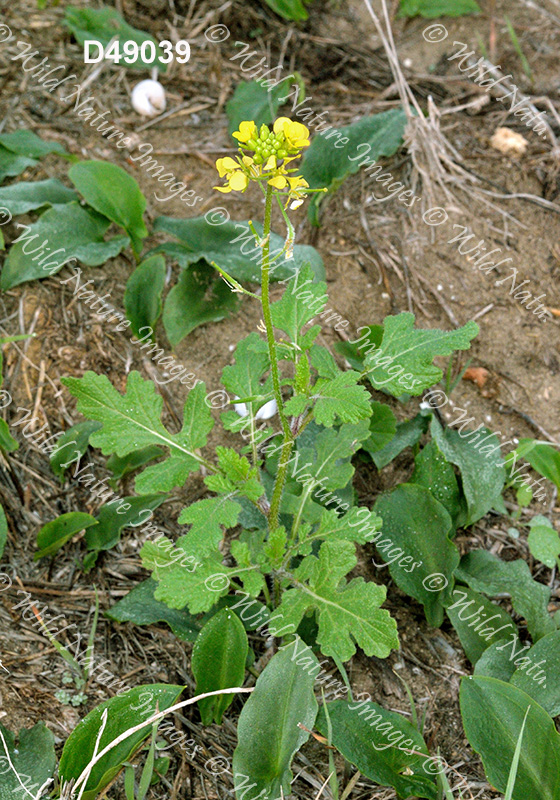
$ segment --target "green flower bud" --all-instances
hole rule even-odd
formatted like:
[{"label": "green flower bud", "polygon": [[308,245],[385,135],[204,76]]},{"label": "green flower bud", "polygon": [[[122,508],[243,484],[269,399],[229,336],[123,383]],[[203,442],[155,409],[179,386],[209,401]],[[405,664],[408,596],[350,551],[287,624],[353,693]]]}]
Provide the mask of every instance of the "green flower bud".
[{"label": "green flower bud", "polygon": [[281,158],[285,158],[287,155],[287,154],[286,150],[282,149],[279,149],[277,153],[277,157],[283,159]]}]

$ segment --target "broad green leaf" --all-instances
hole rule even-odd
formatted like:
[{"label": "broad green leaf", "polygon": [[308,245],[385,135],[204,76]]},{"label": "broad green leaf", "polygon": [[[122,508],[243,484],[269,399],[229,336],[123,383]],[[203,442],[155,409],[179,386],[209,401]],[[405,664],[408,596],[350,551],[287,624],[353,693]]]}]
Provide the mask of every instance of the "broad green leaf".
[{"label": "broad green leaf", "polygon": [[[109,503],[102,506],[96,517],[98,524],[86,532],[85,538],[88,549],[98,551],[108,550],[116,545],[120,538],[121,531],[125,527],[141,525],[145,519],[144,511],[157,509],[166,499],[166,494],[144,495],[121,498],[119,503]],[[124,508],[127,504],[131,508]]]},{"label": "broad green leaf", "polygon": [[[97,266],[118,255],[128,242],[128,237],[119,236],[104,242],[103,237],[110,224],[109,220],[92,210],[87,210],[74,201],[60,205],[54,205],[49,209],[24,233],[25,237],[12,245],[2,271],[0,287],[5,290],[34,279],[47,277],[59,271],[66,262],[73,258],[89,266]],[[42,245],[46,246],[41,257],[36,260]]]},{"label": "broad green leaf", "polygon": [[523,690],[533,698],[553,717],[560,715],[560,678],[558,665],[560,664],[560,631],[557,630],[541,638],[538,642],[528,649],[517,648],[513,653],[510,647],[508,656],[513,656],[512,664],[515,670],[511,679],[511,683]]},{"label": "broad green leaf", "polygon": [[60,516],[42,527],[37,535],[37,545],[38,549],[34,556],[34,561],[55,553],[78,532],[97,524],[97,520],[89,514],[82,512],[70,512]]},{"label": "broad green leaf", "polygon": [[[248,650],[248,641],[244,626],[239,618],[233,611],[224,608],[212,617],[204,626],[196,639],[191,658],[191,668],[196,681],[196,695],[221,689],[243,686],[245,667]],[[223,714],[236,697],[233,693],[201,699],[198,703],[203,725],[209,725],[212,721],[221,724]]]},{"label": "broad green leaf", "polygon": [[246,398],[263,396],[267,401],[272,390],[272,379],[270,375],[265,382],[261,383],[263,376],[270,368],[269,356],[257,332],[253,332],[238,342],[235,351],[235,364],[226,366],[222,372],[222,383],[228,392],[244,400],[248,408],[249,413],[253,416],[264,401],[252,401],[246,402]]},{"label": "broad green leaf", "polygon": [[421,414],[417,414],[413,419],[397,424],[395,435],[392,440],[379,450],[374,450],[368,446],[368,440],[362,445],[363,449],[367,451],[371,456],[377,468],[381,469],[389,463],[406,448],[416,445],[428,428],[429,424],[429,418]]},{"label": "broad green leaf", "polygon": [[462,680],[460,693],[461,711],[466,735],[472,747],[481,757],[488,780],[498,791],[503,792],[507,784],[510,767],[526,712],[530,709],[527,717],[515,785],[512,796],[513,800],[526,800],[533,797],[542,800],[558,800],[560,796],[560,737],[550,716],[527,694],[515,686],[490,677],[467,677]]},{"label": "broad green leaf", "polygon": [[527,563],[522,559],[506,562],[486,550],[474,550],[463,557],[456,574],[458,579],[468,584],[471,588],[491,596],[509,594],[515,611],[525,618],[529,632],[535,641],[555,630],[555,625],[547,609],[550,597],[550,589],[533,579]]},{"label": "broad green leaf", "polygon": [[398,15],[400,17],[413,17],[418,15],[429,19],[443,16],[456,17],[465,15],[481,13],[481,8],[475,0],[401,0]]},{"label": "broad green leaf", "polygon": [[[347,177],[359,171],[361,165],[366,159],[366,165],[373,165],[378,158],[393,155],[401,146],[407,119],[405,112],[399,108],[387,111],[364,118],[348,126],[335,129],[343,138],[330,140],[328,136],[334,131],[326,129],[325,134],[319,133],[313,137],[310,147],[306,150],[301,169],[301,173],[312,189],[327,188],[330,193],[335,192]],[[309,208],[309,217],[312,224],[319,225],[319,206],[325,194],[319,193],[312,196]],[[384,177],[389,177],[389,183],[393,182],[393,178],[388,171]],[[345,138],[349,139],[341,147],[337,147]],[[383,172],[381,165],[377,172]]]},{"label": "broad green leaf", "polygon": [[117,481],[129,473],[134,471],[145,464],[164,455],[164,451],[158,446],[152,445],[132,452],[123,457],[119,457],[114,455],[109,458],[106,463],[107,468],[113,472],[113,481]]},{"label": "broad green leaf", "polygon": [[303,0],[264,0],[269,7],[285,20],[301,21],[308,19],[308,14],[302,1]]},{"label": "broad green leaf", "polygon": [[11,435],[9,426],[4,419],[0,419],[0,450],[7,452],[11,452],[19,448],[19,442]]},{"label": "broad green leaf", "polygon": [[[331,427],[336,423],[356,423],[362,419],[367,419],[371,414],[370,394],[365,387],[357,384],[360,379],[359,373],[352,371],[347,371],[330,380],[319,379],[313,388],[313,416],[318,424],[327,427]],[[294,397],[285,404],[286,413],[296,415],[303,412],[297,405],[298,397]]]},{"label": "broad green leaf", "polygon": [[101,427],[101,423],[89,421],[78,423],[70,428],[57,440],[54,451],[50,454],[50,465],[53,473],[63,481],[65,470],[76,464],[81,456],[85,453],[89,444],[90,435]]},{"label": "broad green leaf", "polygon": [[462,487],[467,503],[467,517],[463,524],[470,525],[483,517],[494,505],[501,495],[505,480],[505,469],[499,457],[500,443],[498,437],[485,428],[481,428],[482,441],[489,442],[485,447],[495,448],[497,454],[481,453],[476,447],[476,442],[465,438],[464,432],[450,428],[443,429],[434,415],[431,424],[432,437],[446,460],[458,467],[461,473]]},{"label": "broad green leaf", "polygon": [[15,132],[0,135],[0,145],[12,152],[28,158],[41,158],[50,153],[55,153],[66,156],[67,152],[58,142],[46,142],[30,130],[19,130]]},{"label": "broad green leaf", "polygon": [[[59,766],[59,778],[65,782],[78,778],[92,759],[96,746],[98,753],[125,732],[141,723],[143,719],[147,719],[158,711],[163,711],[176,703],[184,687],[179,685],[152,684],[136,687],[99,704],[79,723],[65,743]],[[151,734],[152,725],[147,725],[118,744],[97,762],[93,767],[87,781],[85,791],[82,796],[83,800],[94,800],[103,789],[108,786],[121,769],[124,762],[129,760],[144,740]],[[107,709],[107,722],[100,737],[99,734],[103,726],[102,715]]]},{"label": "broad green leaf", "polygon": [[370,453],[377,453],[388,445],[394,438],[397,430],[396,419],[392,411],[388,405],[375,401],[371,401],[372,415],[370,421],[370,435],[366,441],[362,443],[363,449]]},{"label": "broad green leaf", "polygon": [[498,641],[511,639],[518,640],[517,628],[510,616],[499,606],[493,603],[481,594],[467,587],[456,586],[450,599],[450,605],[446,608],[446,612],[459,637],[462,646],[468,659],[475,665],[481,657],[485,650]]},{"label": "broad green leaf", "polygon": [[348,360],[352,368],[362,372],[364,368],[364,360],[369,351],[373,351],[380,346],[383,336],[383,325],[373,325],[371,326],[361,326],[357,332],[365,331],[358,340],[351,342],[339,342],[334,345],[334,349]]},{"label": "broad green leaf", "polygon": [[390,563],[389,571],[399,587],[423,604],[428,623],[435,627],[440,626],[443,619],[443,607],[450,595],[454,571],[459,563],[459,553],[454,543],[449,538],[452,531],[452,521],[447,511],[424,486],[404,483],[377,499],[374,508],[383,520],[383,531],[371,539],[384,562]]},{"label": "broad green leaf", "polygon": [[157,586],[156,582],[150,578],[137,585],[122,599],[105,612],[105,616],[114,621],[120,623],[131,622],[137,625],[150,625],[164,621],[178,638],[184,641],[194,642],[200,630],[200,626],[196,619],[185,610],[170,609],[168,606],[154,598],[154,592]]},{"label": "broad green leaf", "polygon": [[120,167],[109,162],[92,160],[76,163],[69,171],[68,176],[90,206],[125,230],[132,240],[132,247],[138,255],[142,248],[142,241],[148,234],[143,218],[147,202],[136,181]]},{"label": "broad green leaf", "polygon": [[226,104],[226,112],[229,120],[228,131],[230,135],[239,128],[239,124],[245,120],[253,120],[259,128],[263,124],[269,125],[276,117],[280,103],[280,97],[289,93],[290,89],[286,79],[269,90],[267,86],[262,84],[257,80],[240,82],[236,87],[233,95]]},{"label": "broad green leaf", "polygon": [[19,215],[49,205],[61,204],[79,200],[79,196],[74,191],[69,189],[55,178],[40,181],[20,182],[0,188],[0,206],[8,209],[12,215]]},{"label": "broad green leaf", "polygon": [[515,651],[517,652],[522,645],[517,637],[511,644],[499,639],[486,648],[474,666],[474,675],[481,677],[492,677],[508,683],[516,669],[516,666],[510,658],[511,653],[504,649],[504,644],[513,647],[515,641]]},{"label": "broad green leaf", "polygon": [[238,309],[240,299],[239,295],[233,292],[215,269],[207,264],[204,260],[200,260],[189,267],[181,271],[177,282],[166,297],[163,313],[163,322],[167,336],[173,348],[187,335],[200,325],[220,321],[228,317]]},{"label": "broad green leaf", "polygon": [[450,355],[456,350],[469,350],[471,340],[477,335],[480,327],[472,320],[462,327],[454,331],[444,331],[437,329],[414,329],[415,315],[409,312],[403,312],[395,316],[389,316],[384,319],[384,330],[381,347],[366,356],[364,362],[368,380],[375,389],[382,389],[396,397],[402,396],[404,389],[400,378],[407,380],[407,392],[412,395],[418,395],[441,380],[443,374],[441,369],[433,364],[434,357]]},{"label": "broad green leaf", "polygon": [[[167,70],[166,64],[159,60],[163,54],[158,48],[158,41],[145,32],[130,26],[114,8],[103,5],[100,9],[66,7],[64,23],[70,30],[81,47],[86,40],[94,40],[100,42],[105,49],[113,37],[118,36],[119,53],[123,54],[123,46],[125,42],[130,41],[136,42],[139,46],[137,58],[131,63],[125,62],[121,55],[120,67],[138,70],[148,70],[154,67],[164,74]],[[156,57],[153,62],[144,61],[141,54],[141,45],[147,41],[154,42]],[[93,55],[97,54],[97,48],[92,48]],[[151,47],[148,51],[149,58]]]},{"label": "broad green leaf", "polygon": [[551,569],[555,567],[557,563],[557,559],[560,554],[560,537],[557,531],[553,527],[549,520],[541,516],[534,518],[529,522],[530,530],[528,537],[528,544],[531,554]]},{"label": "broad green leaf", "polygon": [[[53,733],[46,727],[45,722],[39,722],[31,728],[20,730],[17,744],[15,735],[0,723],[0,730],[6,743],[11,763],[23,782],[34,787],[35,791],[31,791],[33,798],[46,781],[53,776],[56,764]],[[0,739],[0,800],[19,800],[27,797],[9,763],[4,745]],[[24,780],[23,776],[29,776],[29,781]]]},{"label": "broad green leaf", "polygon": [[147,327],[154,329],[162,311],[162,293],[164,288],[166,271],[165,260],[162,256],[151,256],[141,262],[128,279],[124,296],[124,301],[127,319],[131,321],[131,330],[139,339],[146,335],[140,330]]},{"label": "broad green leaf", "polygon": [[170,490],[175,486],[183,485],[189,474],[199,468],[199,456],[194,452],[206,444],[207,435],[214,425],[210,410],[205,402],[206,391],[203,383],[199,383],[189,392],[184,409],[184,420],[182,430],[177,434],[170,434],[161,421],[163,398],[156,392],[154,383],[150,380],[143,380],[139,373],[134,371],[129,374],[126,393],[122,395],[114,388],[106,376],[87,371],[81,379],[68,377],[61,380],[78,400],[78,410],[87,417],[103,423],[103,427],[90,436],[91,446],[100,447],[104,455],[114,454],[121,458],[140,448],[155,444],[168,446],[171,454],[166,460],[145,469],[136,479],[136,490],[144,494]]},{"label": "broad green leaf", "polygon": [[271,313],[274,326],[288,335],[290,342],[301,348],[309,346],[307,333],[303,336],[302,329],[306,324],[323,311],[328,299],[326,293],[327,286],[325,282],[314,282],[315,278],[313,271],[309,265],[304,265],[295,277],[288,282],[282,298],[271,305]]},{"label": "broad green leaf", "polygon": [[7,542],[8,528],[6,516],[2,505],[0,505],[0,559],[4,551]]},{"label": "broad green leaf", "polygon": [[[154,221],[154,231],[163,231],[177,237],[182,243],[181,250],[174,244],[172,252],[165,246],[155,249],[172,253],[179,265],[184,268],[204,258],[210,265],[213,261],[238,281],[260,283],[262,250],[257,244],[247,222],[235,221],[228,221],[222,224],[210,224],[204,216],[190,219],[178,219],[162,215]],[[315,248],[307,245],[294,245],[293,258],[287,259],[284,255],[274,262],[270,276],[271,282],[292,278],[306,263],[310,264],[317,279],[324,280],[325,274],[322,258]],[[284,249],[285,237],[271,232],[270,237],[270,258],[279,254]],[[262,225],[253,223],[258,235],[262,237]]]},{"label": "broad green leaf", "polygon": [[531,464],[531,465],[538,473],[554,483],[560,490],[560,453],[549,444],[530,439],[521,439],[516,450],[518,454]]},{"label": "broad green leaf", "polygon": [[[362,700],[357,702],[336,701],[325,704],[332,728],[332,743],[345,759],[356,766],[364,776],[382,786],[392,786],[400,797],[416,797],[437,800],[437,791],[435,777],[429,768],[434,766],[432,759],[426,759],[428,752],[424,739],[417,729],[400,714],[385,709],[376,703]],[[329,729],[325,708],[321,705],[315,726],[323,736],[329,737]],[[428,769],[423,768],[427,763]]]},{"label": "broad green leaf", "polygon": [[37,160],[26,157],[15,153],[0,145],[0,183],[7,177],[11,177],[19,175],[26,169],[37,164]]},{"label": "broad green leaf", "polygon": [[243,708],[237,725],[238,745],[234,752],[232,769],[238,800],[242,800],[247,790],[242,791],[243,787],[251,786],[251,797],[280,798],[282,790],[286,798],[290,793],[290,784],[293,777],[290,767],[294,755],[307,740],[314,725],[318,706],[313,691],[314,671],[319,665],[314,655],[307,650],[305,667],[298,665],[296,659],[301,651],[301,640],[297,638],[274,655],[257,680],[255,688]]},{"label": "broad green leaf", "polygon": [[234,527],[237,523],[241,507],[238,503],[227,497],[215,497],[198,501],[183,510],[178,519],[179,524],[191,524],[191,528],[186,536],[182,538],[196,549],[201,556],[216,550],[224,538],[223,526],[227,529]]},{"label": "broad green leaf", "polygon": [[311,555],[306,557],[294,571],[292,581],[296,586],[284,591],[277,613],[281,615],[282,625],[292,625],[295,632],[305,614],[312,610],[317,612],[318,631],[317,641],[325,655],[337,657],[347,662],[356,653],[356,644],[362,648],[366,654],[384,658],[398,645],[396,624],[387,611],[379,608],[385,599],[386,587],[369,582],[360,577],[345,582],[343,577],[357,565],[354,545],[346,541],[327,541],[321,545],[318,557]]},{"label": "broad green leaf", "polygon": [[452,519],[454,528],[460,527],[466,517],[459,488],[453,467],[446,460],[434,441],[430,441],[415,457],[415,468],[409,482],[415,484],[421,485],[430,490],[434,497],[445,507]]}]

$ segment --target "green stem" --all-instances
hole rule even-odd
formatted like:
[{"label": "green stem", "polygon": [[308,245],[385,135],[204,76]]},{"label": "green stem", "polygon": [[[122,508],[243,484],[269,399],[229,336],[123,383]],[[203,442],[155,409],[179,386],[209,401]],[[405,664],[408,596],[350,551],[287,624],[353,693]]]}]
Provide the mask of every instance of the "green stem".
[{"label": "green stem", "polygon": [[270,508],[269,517],[270,530],[276,528],[278,524],[280,502],[285,481],[289,459],[293,443],[293,438],[284,409],[280,386],[280,379],[269,297],[270,249],[270,241],[273,188],[267,185],[265,199],[265,215],[263,231],[262,280],[262,306],[270,361],[274,392],[283,431],[283,445]]}]

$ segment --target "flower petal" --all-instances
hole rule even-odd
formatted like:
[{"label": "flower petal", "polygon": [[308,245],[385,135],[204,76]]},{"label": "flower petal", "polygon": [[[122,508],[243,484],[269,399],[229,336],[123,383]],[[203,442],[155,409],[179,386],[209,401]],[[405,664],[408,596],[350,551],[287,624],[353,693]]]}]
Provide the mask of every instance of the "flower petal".
[{"label": "flower petal", "polygon": [[249,181],[248,177],[242,172],[238,170],[238,171],[232,173],[229,177],[229,184],[232,190],[237,191],[243,191],[247,188]]},{"label": "flower petal", "polygon": [[268,181],[268,185],[275,187],[273,188],[281,189],[285,188],[287,184],[286,178],[282,175],[278,175]]}]

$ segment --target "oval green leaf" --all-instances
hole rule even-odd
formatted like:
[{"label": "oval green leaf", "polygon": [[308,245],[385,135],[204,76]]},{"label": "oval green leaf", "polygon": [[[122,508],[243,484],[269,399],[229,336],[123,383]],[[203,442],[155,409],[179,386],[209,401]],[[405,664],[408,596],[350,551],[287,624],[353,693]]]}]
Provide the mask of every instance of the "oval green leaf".
[{"label": "oval green leaf", "polygon": [[[246,659],[248,650],[248,641],[244,626],[238,616],[229,609],[222,609],[209,620],[199,634],[193,649],[191,667],[196,680],[196,690],[197,694],[228,688],[241,686],[244,680]],[[208,725],[214,720],[219,725],[224,712],[233,701],[235,694],[208,697],[198,702],[203,724]]]},{"label": "oval green leaf", "polygon": [[89,514],[82,512],[70,512],[60,516],[56,519],[43,526],[37,535],[37,545],[39,549],[34,555],[34,560],[56,553],[62,546],[78,532],[97,524],[97,520]]},{"label": "oval green leaf", "polygon": [[124,299],[127,318],[131,323],[131,329],[138,338],[143,338],[145,334],[139,332],[142,328],[149,327],[153,330],[161,314],[162,308],[162,294],[165,282],[165,274],[166,270],[164,256],[156,255],[145,259],[135,270],[127,281]]}]

